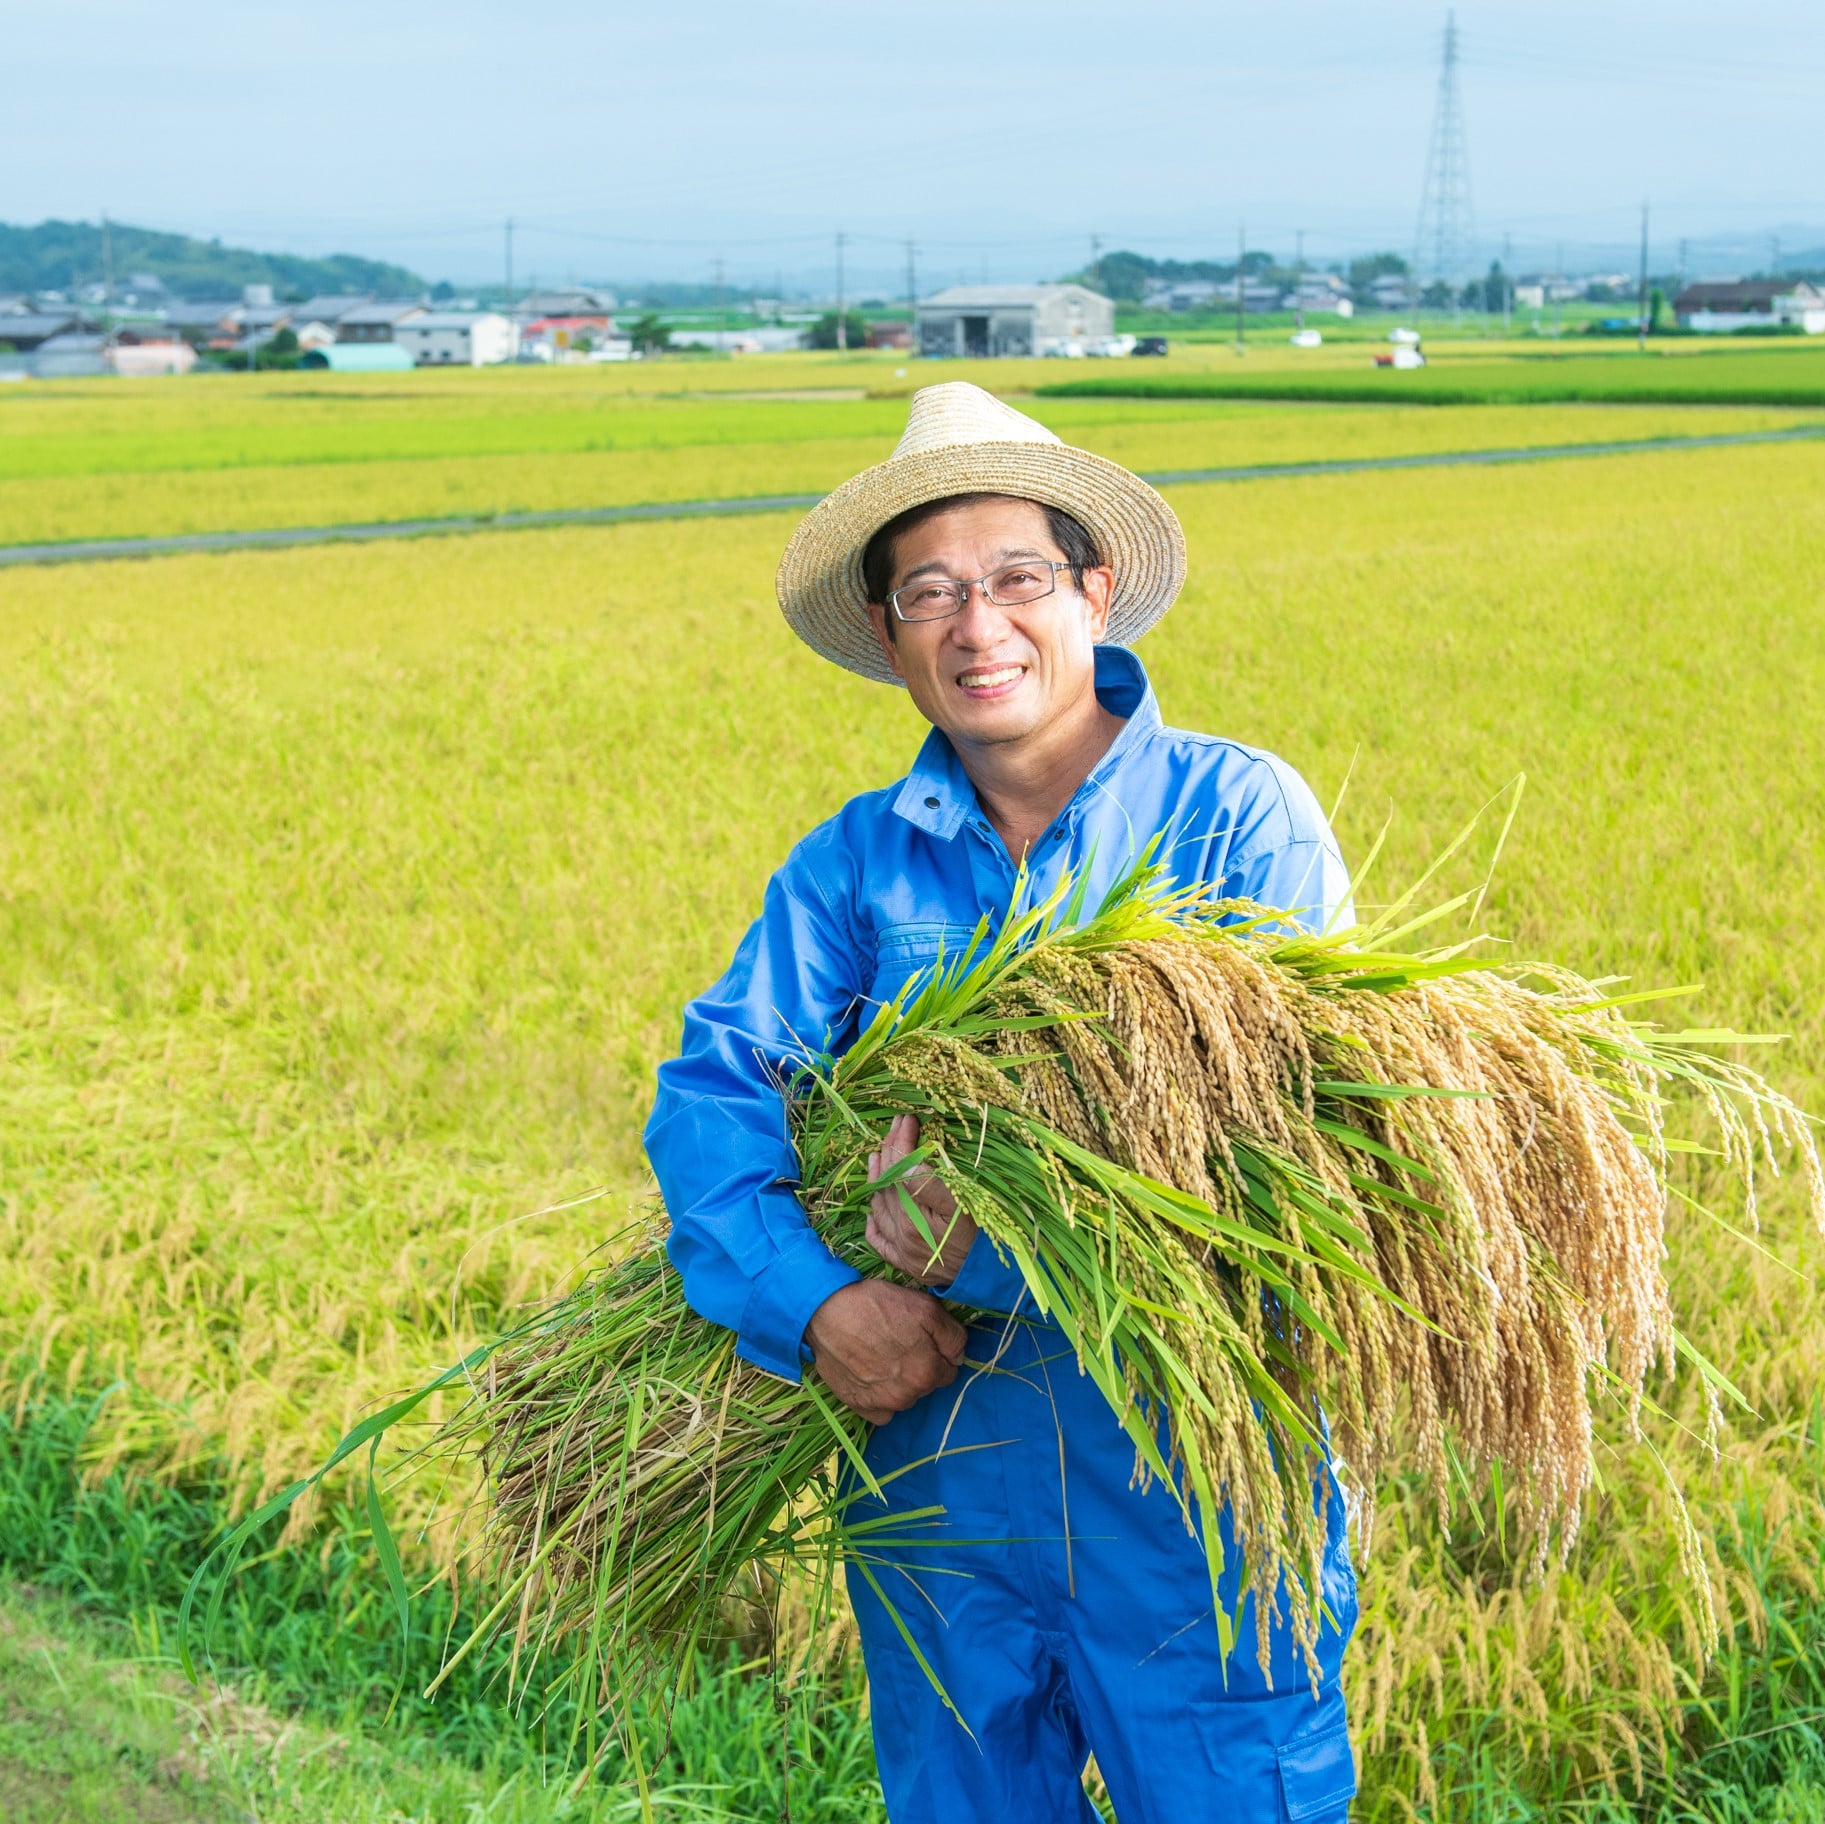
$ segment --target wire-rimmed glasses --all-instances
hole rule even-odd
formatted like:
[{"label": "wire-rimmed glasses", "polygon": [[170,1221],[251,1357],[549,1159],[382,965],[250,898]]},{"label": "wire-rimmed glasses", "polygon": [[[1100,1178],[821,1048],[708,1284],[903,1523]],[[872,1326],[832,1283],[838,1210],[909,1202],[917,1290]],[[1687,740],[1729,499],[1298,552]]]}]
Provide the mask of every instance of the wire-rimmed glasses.
[{"label": "wire-rimmed glasses", "polygon": [[1056,591],[1058,571],[1072,568],[1067,561],[1034,559],[1012,562],[969,582],[931,576],[905,585],[887,595],[887,605],[901,622],[920,622],[946,618],[963,611],[971,588],[979,588],[990,603],[999,606],[1019,605],[1040,599]]}]

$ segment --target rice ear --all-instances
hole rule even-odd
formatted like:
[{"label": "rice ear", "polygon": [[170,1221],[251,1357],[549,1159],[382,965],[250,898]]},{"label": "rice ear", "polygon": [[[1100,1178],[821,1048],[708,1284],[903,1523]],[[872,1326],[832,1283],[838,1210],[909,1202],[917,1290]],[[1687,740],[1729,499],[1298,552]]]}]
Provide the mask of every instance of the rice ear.
[{"label": "rice ear", "polygon": [[[1825,1183],[1808,1119],[1753,1072],[1692,1039],[1633,1024],[1599,985],[1555,965],[1479,965],[1456,950],[1358,953],[1343,934],[1297,935],[1275,913],[1172,890],[1145,864],[1084,923],[1060,925],[1067,887],[1005,924],[998,940],[914,984],[850,1054],[799,1073],[789,1097],[807,1211],[835,1252],[879,1273],[865,1242],[869,1154],[895,1115],[913,1113],[960,1205],[1015,1263],[1135,1441],[1138,1480],[1163,1479],[1209,1539],[1227,1508],[1256,1603],[1261,1664],[1279,1614],[1315,1669],[1326,1504],[1314,1498],[1329,1437],[1347,1467],[1364,1540],[1393,1440],[1429,1475],[1440,1518],[1448,1521],[1454,1477],[1501,1466],[1533,1570],[1571,1549],[1593,1479],[1594,1408],[1615,1399],[1635,1429],[1650,1410],[1647,1385],[1682,1353],[1664,1276],[1668,1099],[1684,1092],[1708,1112],[1752,1209],[1756,1166],[1794,1155],[1825,1227]],[[887,1531],[852,1524],[836,1467],[859,1462],[866,1427],[813,1386],[789,1387],[738,1359],[731,1336],[690,1312],[655,1225],[625,1259],[597,1274],[502,1349],[444,1443],[480,1449],[491,1501],[484,1541],[503,1597],[484,1629],[514,1626],[526,1664],[552,1656],[557,1679],[594,1678],[601,1700],[675,1682],[761,1566],[807,1563],[826,1582],[841,1549],[875,1561],[917,1539],[934,1515],[901,1516]],[[1675,1502],[1683,1562],[1706,1642],[1718,1627],[1699,1521]]]}]

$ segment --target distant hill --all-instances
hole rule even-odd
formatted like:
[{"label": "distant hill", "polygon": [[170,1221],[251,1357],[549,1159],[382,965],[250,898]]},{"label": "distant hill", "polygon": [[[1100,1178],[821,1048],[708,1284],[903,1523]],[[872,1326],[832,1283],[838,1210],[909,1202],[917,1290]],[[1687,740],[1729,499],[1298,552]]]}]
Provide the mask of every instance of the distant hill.
[{"label": "distant hill", "polygon": [[[266,283],[279,299],[323,293],[376,293],[413,296],[429,289],[423,279],[404,267],[345,254],[316,259],[281,253],[265,253],[112,222],[109,229],[115,285],[123,290],[134,273],[152,274],[179,298],[198,299],[237,295],[244,285]],[[0,223],[0,291],[59,290],[69,294],[104,277],[103,235],[99,224],[50,220],[28,227]]]}]

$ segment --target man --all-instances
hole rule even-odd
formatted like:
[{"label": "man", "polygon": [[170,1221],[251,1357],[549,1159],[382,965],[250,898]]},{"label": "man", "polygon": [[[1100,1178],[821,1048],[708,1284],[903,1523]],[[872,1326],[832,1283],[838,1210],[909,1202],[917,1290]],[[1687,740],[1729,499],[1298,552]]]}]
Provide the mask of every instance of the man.
[{"label": "man", "polygon": [[[1123,1824],[1216,1820],[1338,1824],[1355,1783],[1337,1674],[1356,1611],[1340,1498],[1330,1479],[1319,1688],[1278,1620],[1268,1672],[1257,1663],[1251,1593],[1227,1661],[1219,1647],[1205,1554],[1169,1489],[1133,1487],[1133,1448],[1053,1325],[1037,1320],[1020,1278],[929,1177],[914,1192],[948,1243],[935,1261],[894,1193],[876,1195],[868,1238],[883,1260],[928,1289],[862,1276],[823,1246],[798,1204],[778,1072],[812,1047],[844,1048],[872,1007],[1008,907],[1023,860],[1040,896],[1067,870],[1089,873],[1092,903],[1157,833],[1174,877],[1325,921],[1348,899],[1343,863],[1312,795],[1289,767],[1256,749],[1163,727],[1142,666],[1125,648],[1169,608],[1184,578],[1183,535],[1166,501],[1116,464],[1075,449],[975,387],[955,382],[918,392],[896,455],[839,489],[803,521],[782,561],[777,590],[788,622],[820,653],[868,677],[904,686],[933,729],[905,780],[859,797],[801,842],[769,884],[761,912],[722,979],[687,1009],[682,1056],[663,1067],[645,1142],[674,1224],[669,1248],[694,1308],[735,1331],[744,1358],[794,1381],[806,1367],[874,1426],[866,1456],[896,1510],[943,1509],[932,1544],[886,1551],[849,1585],[869,1674],[881,1780],[893,1824],[1058,1824],[1095,1818],[1079,1782],[1093,1750]],[[885,1137],[876,1175],[918,1143],[907,1119]],[[1235,1541],[1225,1537],[1226,1607],[1239,1596]]]}]

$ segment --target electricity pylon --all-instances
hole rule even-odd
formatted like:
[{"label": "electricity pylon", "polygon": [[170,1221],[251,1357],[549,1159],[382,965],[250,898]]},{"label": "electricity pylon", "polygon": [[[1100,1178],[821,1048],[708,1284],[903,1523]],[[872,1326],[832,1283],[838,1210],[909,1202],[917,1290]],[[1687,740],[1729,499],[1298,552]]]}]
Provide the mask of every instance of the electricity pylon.
[{"label": "electricity pylon", "polygon": [[1473,253],[1474,230],[1466,137],[1458,71],[1458,38],[1454,12],[1448,12],[1443,45],[1443,58],[1417,227],[1413,271],[1415,281],[1422,291],[1433,282],[1442,281],[1450,288],[1456,310]]}]

